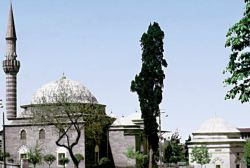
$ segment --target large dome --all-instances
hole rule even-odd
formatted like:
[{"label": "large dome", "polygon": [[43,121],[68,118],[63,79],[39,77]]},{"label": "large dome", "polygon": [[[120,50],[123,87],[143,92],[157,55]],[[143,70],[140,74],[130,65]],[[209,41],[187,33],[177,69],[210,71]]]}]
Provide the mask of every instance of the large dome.
[{"label": "large dome", "polygon": [[98,103],[97,100],[87,88],[80,83],[79,82],[68,79],[64,76],[58,80],[49,83],[44,85],[34,93],[31,103],[33,104],[54,103],[62,102],[73,103]]},{"label": "large dome", "polygon": [[215,117],[208,119],[208,120],[201,124],[200,128],[196,131],[194,132],[197,133],[239,133],[240,131],[235,127],[229,123],[227,122],[223,119],[219,117]]}]

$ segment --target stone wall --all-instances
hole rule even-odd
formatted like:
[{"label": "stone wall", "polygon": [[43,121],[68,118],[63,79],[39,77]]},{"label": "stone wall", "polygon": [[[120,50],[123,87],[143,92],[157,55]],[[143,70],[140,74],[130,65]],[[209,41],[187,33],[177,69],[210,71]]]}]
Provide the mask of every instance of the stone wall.
[{"label": "stone wall", "polygon": [[128,147],[132,147],[135,149],[136,138],[132,135],[124,135],[124,131],[122,130],[110,130],[109,133],[109,140],[112,153],[114,161],[116,167],[123,168],[131,167],[135,167],[135,163],[136,164],[134,159],[129,159],[125,154],[128,148]]},{"label": "stone wall", "polygon": [[[5,126],[6,144],[6,152],[10,153],[10,157],[14,160],[15,163],[20,163],[20,157],[21,153],[25,153],[29,150],[33,148],[37,145],[42,149],[42,153],[45,154],[52,154],[57,157],[57,153],[62,149],[55,144],[55,140],[56,142],[58,136],[58,132],[54,128],[53,126],[43,126],[19,125],[13,126],[15,125]],[[81,153],[84,157],[85,153],[85,150],[84,133],[83,131],[79,142],[77,146],[74,147],[75,153]],[[44,128],[45,132],[45,139],[39,139],[39,130]],[[22,130],[26,130],[26,139],[20,139],[20,134]],[[56,168],[58,167],[57,162],[58,164],[57,159],[51,166],[51,168]],[[72,161],[70,161],[67,167],[71,167],[70,168],[74,167]],[[85,164],[83,160],[80,166],[81,168],[85,168]],[[71,137],[74,137],[75,130],[71,130]],[[47,165],[38,165],[37,168],[43,168]],[[66,158],[67,156],[70,160],[70,157],[66,149],[64,149],[66,152]]]}]

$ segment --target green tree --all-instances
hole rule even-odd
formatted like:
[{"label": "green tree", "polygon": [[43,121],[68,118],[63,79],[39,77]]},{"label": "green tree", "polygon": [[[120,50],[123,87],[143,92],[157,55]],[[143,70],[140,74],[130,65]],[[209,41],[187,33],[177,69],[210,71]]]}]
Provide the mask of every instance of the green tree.
[{"label": "green tree", "polygon": [[101,139],[103,134],[106,134],[105,129],[107,125],[111,125],[113,121],[110,117],[106,116],[105,110],[105,106],[97,103],[94,97],[89,98],[88,103],[83,103],[79,101],[79,97],[82,98],[86,97],[86,93],[80,89],[76,92],[64,75],[62,78],[58,80],[58,86],[56,91],[46,92],[39,98],[35,100],[35,104],[31,104],[31,114],[26,114],[31,116],[31,121],[35,124],[53,125],[58,134],[58,137],[56,141],[56,145],[67,149],[74,165],[78,168],[79,163],[75,155],[74,150],[83,134],[83,128],[86,137],[93,139],[97,141]]},{"label": "green tree", "polygon": [[36,167],[36,165],[41,163],[42,162],[42,158],[43,158],[41,147],[40,149],[36,144],[35,148],[29,150],[29,152],[27,154],[28,159],[29,163],[32,163],[34,168]]},{"label": "green tree", "polygon": [[64,168],[67,166],[65,165],[69,163],[69,159],[67,157],[63,157],[59,159],[59,162],[61,166],[62,164]]},{"label": "green tree", "polygon": [[144,167],[145,162],[147,159],[147,155],[145,155],[142,153],[138,151],[135,151],[133,147],[128,147],[126,152],[125,154],[128,158],[133,159],[135,159],[137,163],[137,166],[135,167],[140,168],[144,168],[145,166]]},{"label": "green tree", "polygon": [[165,152],[164,154],[165,158],[165,162],[170,163],[175,163],[183,161],[185,161],[185,153],[184,146],[180,143],[180,139],[181,139],[179,135],[178,131],[177,131],[173,133],[169,142],[165,142],[168,144],[165,147]]},{"label": "green tree", "polygon": [[239,21],[230,28],[229,29],[226,36],[227,38],[225,46],[230,47],[231,51],[229,62],[224,72],[224,73],[228,73],[231,75],[224,80],[226,85],[232,85],[232,87],[227,93],[225,97],[225,99],[234,99],[238,94],[239,96],[238,100],[239,99],[242,103],[247,102],[249,101],[250,95],[250,51],[249,53],[250,45],[250,0],[245,0],[246,5],[244,15]]},{"label": "green tree", "polygon": [[149,145],[150,152],[149,157],[150,155],[149,168],[153,162],[154,165],[156,163],[152,161],[158,149],[158,144],[159,140],[158,135],[158,125],[156,119],[159,115],[160,110],[158,105],[162,102],[162,97],[163,81],[165,78],[163,67],[167,67],[167,63],[163,56],[164,49],[163,48],[163,43],[164,33],[161,29],[158,23],[154,23],[149,25],[147,32],[143,34],[140,41],[142,49],[142,64],[141,71],[135,78],[131,83],[131,92],[137,92],[140,104],[140,108],[142,113],[142,117],[144,121],[144,132],[147,137]]},{"label": "green tree", "polygon": [[49,168],[50,168],[51,164],[53,164],[53,163],[56,159],[57,158],[53,155],[51,154],[46,154],[43,158],[43,159],[49,166]]},{"label": "green tree", "polygon": [[208,151],[208,148],[207,147],[203,145],[204,146],[197,147],[199,146],[194,146],[196,147],[192,148],[191,157],[191,162],[196,162],[196,163],[201,165],[201,168],[202,168],[202,166],[209,163],[211,159],[210,158]]},{"label": "green tree", "polygon": [[246,142],[244,146],[244,160],[248,168],[250,167],[250,141],[249,140],[247,141]]},{"label": "green tree", "polygon": [[84,158],[82,154],[78,153],[76,154],[75,155],[75,156],[78,162],[78,165],[76,166],[79,166],[80,162],[84,160]]}]

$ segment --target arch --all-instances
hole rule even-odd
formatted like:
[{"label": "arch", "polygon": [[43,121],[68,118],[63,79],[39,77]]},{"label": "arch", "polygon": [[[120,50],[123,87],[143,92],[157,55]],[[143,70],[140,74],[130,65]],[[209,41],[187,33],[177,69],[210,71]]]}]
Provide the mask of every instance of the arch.
[{"label": "arch", "polygon": [[40,129],[39,132],[39,139],[45,139],[45,129]]},{"label": "arch", "polygon": [[20,139],[22,140],[26,140],[26,135],[27,137],[26,133],[27,135],[26,130],[22,129],[20,132]]}]

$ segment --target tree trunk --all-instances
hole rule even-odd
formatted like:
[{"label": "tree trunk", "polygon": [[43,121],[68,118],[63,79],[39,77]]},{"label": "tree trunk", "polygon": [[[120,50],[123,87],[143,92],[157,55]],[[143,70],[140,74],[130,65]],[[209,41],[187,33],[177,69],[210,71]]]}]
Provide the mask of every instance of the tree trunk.
[{"label": "tree trunk", "polygon": [[73,149],[72,148],[68,148],[68,151],[72,160],[75,167],[76,168],[78,168],[78,162],[75,156],[74,157]]},{"label": "tree trunk", "polygon": [[153,151],[151,147],[150,146],[149,155],[149,163],[148,168],[152,168],[152,164],[153,160],[152,157],[153,159]]}]

